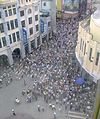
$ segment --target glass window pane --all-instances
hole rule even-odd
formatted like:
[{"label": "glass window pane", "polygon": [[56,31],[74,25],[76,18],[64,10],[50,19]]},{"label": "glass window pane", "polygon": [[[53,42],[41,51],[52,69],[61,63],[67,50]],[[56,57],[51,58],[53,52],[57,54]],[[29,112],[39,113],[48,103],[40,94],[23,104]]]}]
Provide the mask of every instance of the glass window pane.
[{"label": "glass window pane", "polygon": [[4,27],[2,22],[0,25],[0,32],[3,33],[4,31]]},{"label": "glass window pane", "polygon": [[13,14],[16,14],[16,8],[13,8]]},{"label": "glass window pane", "polygon": [[6,38],[4,37],[2,37],[3,46],[4,46],[8,45],[6,43]]},{"label": "glass window pane", "polygon": [[85,56],[86,48],[86,44],[85,42],[84,50],[84,54]]},{"label": "glass window pane", "polygon": [[39,25],[36,25],[36,32],[39,31]]},{"label": "glass window pane", "polygon": [[82,47],[82,40],[81,38],[80,47],[80,51]]},{"label": "glass window pane", "polygon": [[23,10],[21,11],[20,12],[20,16],[24,16],[24,10]]},{"label": "glass window pane", "polygon": [[12,7],[15,7],[15,5],[12,5]]},{"label": "glass window pane", "polygon": [[90,48],[89,60],[92,62],[91,57],[92,59],[92,48]]},{"label": "glass window pane", "polygon": [[2,48],[1,39],[0,40],[0,48]]},{"label": "glass window pane", "polygon": [[34,34],[33,33],[33,27],[29,29],[30,31],[30,35]]},{"label": "glass window pane", "polygon": [[0,19],[2,17],[1,14],[1,10],[0,13]]},{"label": "glass window pane", "polygon": [[29,20],[29,24],[32,24],[32,17],[31,17],[27,20]]},{"label": "glass window pane", "polygon": [[10,34],[9,37],[10,44],[12,44],[12,39]]},{"label": "glass window pane", "polygon": [[6,9],[5,12],[5,16],[8,17],[8,14]]},{"label": "glass window pane", "polygon": [[22,28],[23,27],[25,27],[25,20],[21,21]]},{"label": "glass window pane", "polygon": [[10,21],[11,29],[14,29],[14,25],[13,20]]},{"label": "glass window pane", "polygon": [[11,8],[11,6],[8,6],[8,8]]},{"label": "glass window pane", "polygon": [[48,22],[48,27],[52,26],[51,25],[51,22]]},{"label": "glass window pane", "polygon": [[15,33],[12,34],[13,40],[13,42],[17,42],[16,41]]},{"label": "glass window pane", "polygon": [[35,15],[35,21],[38,21],[38,15]]},{"label": "glass window pane", "polygon": [[17,29],[18,25],[18,21],[19,20],[15,19],[15,26]]},{"label": "glass window pane", "polygon": [[7,10],[9,11],[9,16],[12,16],[12,10],[11,9]]},{"label": "glass window pane", "polygon": [[28,11],[28,14],[31,14],[32,12],[32,10],[30,8]]},{"label": "glass window pane", "polygon": [[96,65],[98,65],[100,56],[100,53],[98,51],[96,58],[95,66]]},{"label": "glass window pane", "polygon": [[20,37],[19,32],[20,31],[16,32],[17,40],[18,42],[20,39]]},{"label": "glass window pane", "polygon": [[7,24],[8,30],[10,30],[10,26],[8,21]]}]

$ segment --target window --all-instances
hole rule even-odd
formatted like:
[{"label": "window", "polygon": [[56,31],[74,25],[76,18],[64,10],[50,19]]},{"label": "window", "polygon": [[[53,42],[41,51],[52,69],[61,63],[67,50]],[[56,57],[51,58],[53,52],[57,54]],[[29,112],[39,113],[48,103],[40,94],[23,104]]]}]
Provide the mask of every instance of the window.
[{"label": "window", "polygon": [[38,15],[35,15],[35,21],[38,21]]},{"label": "window", "polygon": [[16,8],[13,8],[13,14],[16,14]]},{"label": "window", "polygon": [[12,7],[15,7],[15,5],[12,5]]},{"label": "window", "polygon": [[51,22],[48,22],[48,27],[52,26],[51,25]]},{"label": "window", "polygon": [[32,27],[28,30],[30,31],[30,35],[34,34],[33,33],[33,27]]},{"label": "window", "polygon": [[8,17],[8,14],[6,9],[5,12],[5,16]]},{"label": "window", "polygon": [[0,25],[0,32],[3,33],[4,31],[4,27],[2,22]]},{"label": "window", "polygon": [[35,11],[38,11],[38,6],[35,6]]},{"label": "window", "polygon": [[8,6],[8,8],[11,8],[11,6]]},{"label": "window", "polygon": [[12,44],[12,39],[10,34],[9,37],[10,44]]},{"label": "window", "polygon": [[18,21],[19,20],[15,19],[15,26],[17,29],[18,25]]},{"label": "window", "polygon": [[3,9],[6,9],[6,7],[3,7]]},{"label": "window", "polygon": [[21,17],[24,16],[24,10],[22,10],[21,12],[20,10],[20,15]]},{"label": "window", "polygon": [[25,27],[25,20],[21,21],[22,28],[23,27]]},{"label": "window", "polygon": [[8,30],[10,30],[10,26],[8,21],[7,24]]},{"label": "window", "polygon": [[0,19],[2,16],[1,15],[1,11],[0,14]]},{"label": "window", "polygon": [[2,48],[1,38],[0,41],[0,48]]},{"label": "window", "polygon": [[12,34],[13,40],[13,42],[17,42],[16,41],[15,33]]},{"label": "window", "polygon": [[86,48],[86,44],[85,42],[84,50],[84,54],[85,56]]},{"label": "window", "polygon": [[44,1],[43,6],[46,6],[46,2],[45,3]]},{"label": "window", "polygon": [[99,61],[100,53],[98,51],[97,53],[95,65],[98,65]]},{"label": "window", "polygon": [[80,46],[80,50],[81,50],[82,44],[82,40],[81,38]]},{"label": "window", "polygon": [[35,40],[32,40],[31,43],[31,48],[34,49],[35,49]]},{"label": "window", "polygon": [[30,8],[28,11],[28,14],[31,14],[32,12],[32,10]]},{"label": "window", "polygon": [[4,46],[8,45],[6,43],[6,38],[4,37],[2,37],[3,46]]},{"label": "window", "polygon": [[29,19],[28,17],[29,24],[32,24],[32,17],[30,17]]},{"label": "window", "polygon": [[9,11],[9,16],[12,16],[12,10],[11,9],[7,10]]},{"label": "window", "polygon": [[92,62],[91,57],[92,59],[92,48],[90,48],[89,60]]},{"label": "window", "polygon": [[84,42],[83,40],[82,47],[82,53],[83,51],[84,46]]},{"label": "window", "polygon": [[20,31],[16,32],[17,40],[18,42],[20,39],[20,37],[19,32]]},{"label": "window", "polygon": [[10,21],[11,27],[11,29],[14,29],[14,24],[13,20]]},{"label": "window", "polygon": [[36,32],[39,31],[39,25],[36,25]]}]

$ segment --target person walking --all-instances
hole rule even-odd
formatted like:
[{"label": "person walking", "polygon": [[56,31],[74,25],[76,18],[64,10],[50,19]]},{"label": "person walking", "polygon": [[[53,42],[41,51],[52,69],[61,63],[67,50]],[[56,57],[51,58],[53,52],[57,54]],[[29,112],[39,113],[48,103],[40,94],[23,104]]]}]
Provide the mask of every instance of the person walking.
[{"label": "person walking", "polygon": [[40,113],[40,105],[38,105],[38,110]]},{"label": "person walking", "polygon": [[54,112],[53,115],[54,115],[54,119],[56,119],[56,112]]},{"label": "person walking", "polygon": [[15,117],[16,115],[14,108],[13,110],[12,108],[12,113]]}]

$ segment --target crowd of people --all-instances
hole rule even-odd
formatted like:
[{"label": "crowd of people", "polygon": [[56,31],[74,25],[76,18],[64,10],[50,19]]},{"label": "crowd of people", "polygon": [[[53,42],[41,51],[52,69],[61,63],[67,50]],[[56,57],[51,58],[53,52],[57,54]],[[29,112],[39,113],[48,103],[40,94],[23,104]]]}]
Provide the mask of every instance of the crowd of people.
[{"label": "crowd of people", "polygon": [[[19,63],[18,63],[13,66],[9,67],[1,77],[1,78],[6,84],[7,85],[14,80],[23,80],[23,84],[26,86],[28,85],[25,79],[26,77],[28,78],[29,76],[29,82],[32,82],[27,90],[22,89],[22,95],[25,95],[27,99],[27,102],[30,102],[38,100],[42,98],[43,98],[45,102],[49,105],[52,110],[54,110],[54,116],[56,113],[56,105],[58,105],[60,111],[63,107],[66,111],[72,110],[71,111],[81,112],[87,114],[87,119],[90,116],[93,109],[94,100],[96,87],[96,84],[91,81],[87,79],[83,85],[78,85],[74,82],[77,77],[81,77],[81,71],[79,67],[77,66],[77,62],[75,56],[75,50],[77,37],[78,25],[78,19],[72,18],[71,19],[65,20],[57,20],[57,31],[56,35],[54,35],[50,41],[46,42],[40,46],[41,47],[35,50],[24,59],[23,60],[21,59]],[[40,105],[38,105],[38,109],[40,112]]]}]

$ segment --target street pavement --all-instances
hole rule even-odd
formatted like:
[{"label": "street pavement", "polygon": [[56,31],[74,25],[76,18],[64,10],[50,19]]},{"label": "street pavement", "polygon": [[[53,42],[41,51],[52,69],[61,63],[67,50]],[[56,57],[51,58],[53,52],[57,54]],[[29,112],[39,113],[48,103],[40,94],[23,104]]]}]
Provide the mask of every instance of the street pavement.
[{"label": "street pavement", "polygon": [[[18,118],[19,119],[33,119],[29,117],[30,118],[25,118],[21,116],[19,116],[19,114],[22,114],[29,115],[35,119],[53,119],[53,112],[50,108],[49,110],[49,105],[44,102],[42,98],[41,98],[37,101],[31,102],[33,103],[28,103],[26,102],[26,98],[23,97],[21,91],[22,93],[22,90],[28,87],[30,83],[29,78],[27,81],[27,86],[24,86],[24,79],[22,79],[18,81],[13,81],[11,85],[10,85],[5,88],[0,89],[0,119],[12,119],[12,118],[11,114],[12,116],[12,111],[10,110],[15,109],[16,116],[18,112]],[[64,118],[62,119],[66,118],[66,113],[62,110],[60,113],[58,110],[57,115],[57,119]],[[44,112],[38,112],[38,111],[37,107],[38,103],[39,105],[44,107]],[[21,100],[21,104],[15,104],[15,99],[16,97],[20,99]],[[17,117],[14,117],[13,119],[17,119]],[[32,80],[31,81],[32,83]]]}]

